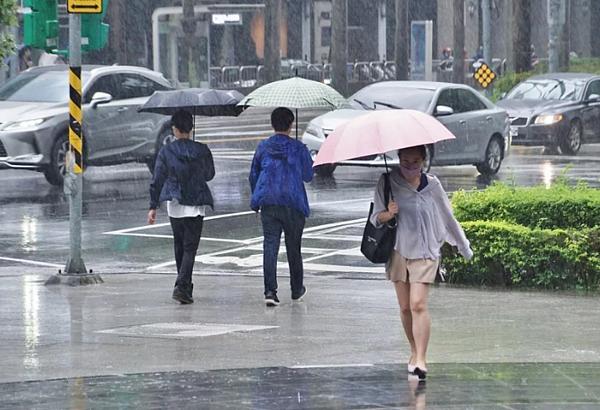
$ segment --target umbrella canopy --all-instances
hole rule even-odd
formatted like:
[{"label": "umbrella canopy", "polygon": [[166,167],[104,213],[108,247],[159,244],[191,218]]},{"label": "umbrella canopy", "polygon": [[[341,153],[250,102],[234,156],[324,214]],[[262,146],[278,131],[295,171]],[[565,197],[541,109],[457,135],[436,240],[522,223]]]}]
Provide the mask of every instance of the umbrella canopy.
[{"label": "umbrella canopy", "polygon": [[314,166],[337,163],[343,161],[371,155],[383,154],[392,151],[415,146],[432,144],[444,140],[454,139],[455,137],[447,128],[433,117],[420,111],[412,110],[384,110],[373,112],[359,117],[339,126],[326,138],[317,155]]},{"label": "umbrella canopy", "polygon": [[248,95],[238,104],[242,106],[285,107],[293,109],[325,107],[335,109],[348,108],[352,108],[344,97],[332,88],[319,82],[296,77],[289,79],[278,81],[264,85]]},{"label": "umbrella canopy", "polygon": [[167,115],[173,115],[177,110],[184,109],[195,115],[206,116],[237,116],[242,112],[243,108],[236,105],[245,97],[242,93],[234,90],[217,90],[193,88],[189,89],[168,91],[156,91],[138,111],[156,113]]}]

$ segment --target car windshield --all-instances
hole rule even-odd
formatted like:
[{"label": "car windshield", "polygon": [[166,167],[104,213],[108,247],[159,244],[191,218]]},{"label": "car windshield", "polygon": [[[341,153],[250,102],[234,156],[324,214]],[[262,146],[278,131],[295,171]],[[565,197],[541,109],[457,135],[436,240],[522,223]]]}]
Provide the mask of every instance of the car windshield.
[{"label": "car windshield", "polygon": [[546,100],[564,100],[573,101],[579,99],[583,90],[585,84],[585,80],[571,80],[549,79],[529,79],[519,84],[507,95],[506,99],[523,99]]},{"label": "car windshield", "polygon": [[354,94],[349,100],[350,104],[356,109],[362,110],[369,109],[388,109],[392,108],[411,109],[418,110],[423,112],[427,111],[435,94],[434,90],[413,88],[411,87],[368,87]]},{"label": "car windshield", "polygon": [[[68,71],[24,72],[0,87],[0,101],[36,102],[43,103],[60,103],[69,101],[69,78]],[[82,86],[86,83],[89,78],[89,73],[83,71],[82,76]]]}]

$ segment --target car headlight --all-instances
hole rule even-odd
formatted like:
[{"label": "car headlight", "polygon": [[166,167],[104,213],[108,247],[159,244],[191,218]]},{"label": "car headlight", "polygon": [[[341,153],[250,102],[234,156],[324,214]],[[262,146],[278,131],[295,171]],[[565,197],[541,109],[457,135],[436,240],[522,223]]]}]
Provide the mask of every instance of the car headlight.
[{"label": "car headlight", "polygon": [[5,129],[7,130],[20,130],[25,129],[34,128],[51,119],[51,117],[47,118],[42,118],[17,122],[10,125]]},{"label": "car headlight", "polygon": [[310,124],[310,122],[305,131],[306,133],[320,138],[324,138],[324,134],[322,128],[319,127],[313,124]]},{"label": "car headlight", "polygon": [[551,125],[561,121],[563,119],[563,115],[557,114],[559,115],[541,115],[536,118],[534,124],[537,125]]}]

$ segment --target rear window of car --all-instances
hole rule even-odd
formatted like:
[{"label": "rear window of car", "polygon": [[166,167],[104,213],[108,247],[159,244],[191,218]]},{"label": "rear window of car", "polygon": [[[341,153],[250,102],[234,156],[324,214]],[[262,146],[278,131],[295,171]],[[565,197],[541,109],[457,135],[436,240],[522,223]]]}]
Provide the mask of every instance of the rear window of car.
[{"label": "rear window of car", "polygon": [[561,100],[574,101],[579,99],[583,91],[585,84],[585,80],[571,80],[549,79],[529,79],[519,84],[507,95],[506,99],[523,99],[546,100]]},{"label": "rear window of car", "polygon": [[[69,102],[69,71],[26,72],[22,73],[0,87],[0,101],[30,102],[49,103]],[[89,72],[82,72],[82,86],[89,80]]]},{"label": "rear window of car", "polygon": [[391,108],[376,103],[390,104],[401,109],[411,109],[418,110],[423,112],[427,111],[435,94],[434,90],[414,88],[412,87],[391,87],[367,87],[353,95],[349,100],[350,104],[356,109],[362,110],[367,109],[387,109]]}]

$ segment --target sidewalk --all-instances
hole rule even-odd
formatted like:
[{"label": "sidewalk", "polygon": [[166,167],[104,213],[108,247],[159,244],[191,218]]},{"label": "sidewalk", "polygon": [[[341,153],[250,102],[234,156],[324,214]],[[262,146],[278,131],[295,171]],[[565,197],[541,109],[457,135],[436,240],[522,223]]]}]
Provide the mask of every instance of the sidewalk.
[{"label": "sidewalk", "polygon": [[[278,389],[256,391],[264,377],[268,383],[290,382],[287,391],[303,380],[331,379],[330,372],[339,372],[334,378],[351,382],[357,399],[372,400],[374,396],[369,384],[402,382],[408,393],[405,366],[410,351],[403,337],[393,287],[383,280],[356,280],[307,277],[309,292],[306,302],[291,303],[287,278],[279,278],[281,307],[264,308],[261,277],[227,276],[195,276],[195,304],[183,307],[170,299],[174,275],[126,275],[103,275],[106,284],[87,288],[44,287],[45,276],[26,275],[0,276],[0,408],[67,408],[58,404],[64,394],[71,401],[74,381],[48,380],[81,378],[85,395],[96,396],[86,408],[124,408],[119,403],[102,407],[102,398],[117,385],[148,398],[152,391],[173,385],[171,400],[176,400],[178,384],[222,390],[229,387],[244,391],[213,408],[353,408],[319,399],[320,407],[256,406],[247,402],[253,391],[267,401],[277,395]],[[432,335],[428,357],[430,364],[429,394],[453,389],[468,378],[483,389],[514,391],[514,383],[539,383],[536,398],[554,397],[551,403],[570,398],[585,406],[496,407],[479,392],[475,396],[492,406],[468,408],[600,408],[600,322],[598,318],[599,298],[555,293],[502,292],[436,287],[431,294]],[[178,408],[205,408],[193,405],[190,394],[203,398],[202,389],[181,390],[182,396]],[[325,393],[327,384],[317,383],[305,388],[316,388],[319,396],[342,395],[343,390]],[[166,408],[165,402],[145,406],[129,394],[135,408]],[[38,398],[40,406],[25,406],[17,397]],[[565,389],[563,394],[546,383],[557,377]],[[383,397],[377,406],[398,406],[402,403]],[[41,407],[42,397],[58,399],[54,407]],[[361,394],[363,377],[366,390]],[[508,363],[531,363],[517,366]],[[39,381],[35,383],[5,383]]]}]

